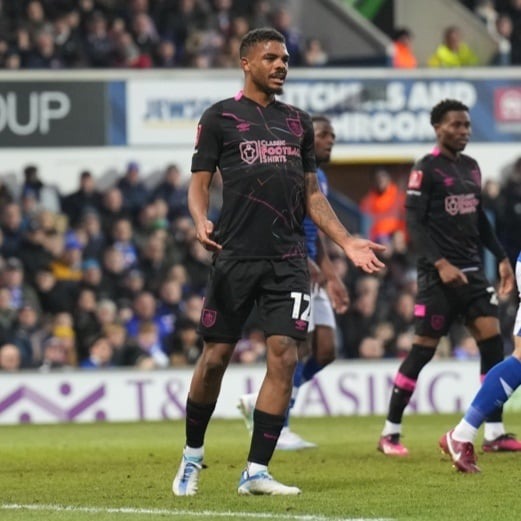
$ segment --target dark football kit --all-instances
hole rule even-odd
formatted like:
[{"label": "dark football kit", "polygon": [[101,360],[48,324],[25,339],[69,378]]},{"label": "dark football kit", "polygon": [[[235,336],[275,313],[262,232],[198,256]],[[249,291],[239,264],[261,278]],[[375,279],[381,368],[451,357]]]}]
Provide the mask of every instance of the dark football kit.
[{"label": "dark football kit", "polygon": [[294,107],[275,100],[265,108],[239,93],[236,97],[218,102],[206,110],[202,116],[198,128],[195,152],[192,161],[192,176],[202,171],[214,172],[219,169],[223,182],[223,204],[212,238],[222,246],[222,251],[215,255],[210,273],[200,325],[200,332],[206,340],[232,343],[240,339],[245,322],[255,304],[266,335],[286,335],[300,340],[306,337],[310,309],[309,278],[305,240],[302,224],[306,212],[305,191],[305,172],[315,172],[314,131],[309,115]]}]

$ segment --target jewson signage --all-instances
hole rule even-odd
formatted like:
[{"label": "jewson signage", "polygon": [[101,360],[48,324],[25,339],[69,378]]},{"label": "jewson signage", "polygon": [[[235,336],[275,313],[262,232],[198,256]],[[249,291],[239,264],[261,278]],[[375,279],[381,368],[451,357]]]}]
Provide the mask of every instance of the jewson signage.
[{"label": "jewson signage", "polygon": [[[352,144],[398,143],[402,144],[432,142],[435,137],[428,117],[432,106],[444,98],[455,98],[466,104],[471,110],[474,142],[516,142],[521,134],[521,79],[469,79],[442,77],[425,79],[394,77],[365,77],[357,75],[355,80],[350,75],[317,79],[301,78],[293,71],[280,99],[314,114],[326,114],[332,118],[339,143]],[[218,100],[234,96],[242,85],[239,76],[236,80],[219,78],[214,80],[193,79],[151,80],[129,80],[127,87],[127,129],[128,145],[154,144],[159,145],[191,145],[194,141],[197,122],[204,110]]]},{"label": "jewson signage", "polygon": [[[173,370],[146,372],[128,370],[100,371],[74,371],[68,372],[3,374],[0,395],[0,424],[117,421],[137,421],[179,419],[184,418],[186,398],[193,370],[177,368]],[[319,373],[315,379],[302,387],[293,413],[300,416],[356,415],[386,414],[394,374],[400,361],[380,362],[342,362],[338,361]],[[471,401],[479,385],[479,362],[438,361],[428,365],[423,371],[413,398],[408,408],[408,413],[462,413]],[[264,366],[231,366],[225,376],[215,415],[222,418],[239,418],[236,406],[239,396],[244,393],[255,391],[260,387],[265,371]],[[521,405],[514,394],[508,405],[520,411]]]}]

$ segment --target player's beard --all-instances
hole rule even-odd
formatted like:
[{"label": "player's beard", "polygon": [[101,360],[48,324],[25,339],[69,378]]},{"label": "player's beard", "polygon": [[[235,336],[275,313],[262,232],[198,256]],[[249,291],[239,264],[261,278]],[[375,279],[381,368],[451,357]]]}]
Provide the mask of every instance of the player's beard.
[{"label": "player's beard", "polygon": [[275,95],[279,95],[283,94],[283,86],[274,88],[270,87],[267,83],[265,83],[258,81],[254,81],[254,82],[259,89],[267,95],[270,96]]}]

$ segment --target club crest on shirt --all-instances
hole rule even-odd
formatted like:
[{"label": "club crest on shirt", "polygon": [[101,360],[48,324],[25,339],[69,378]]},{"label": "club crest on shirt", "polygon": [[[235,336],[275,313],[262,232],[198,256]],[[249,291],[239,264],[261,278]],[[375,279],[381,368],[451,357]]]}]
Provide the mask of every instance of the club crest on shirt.
[{"label": "club crest on shirt", "polygon": [[431,325],[434,330],[441,330],[444,325],[445,321],[445,317],[441,315],[433,315],[431,318]]},{"label": "club crest on shirt", "polygon": [[209,328],[214,326],[216,322],[217,312],[214,310],[209,309],[205,308],[202,312],[201,318],[201,322],[204,327]]},{"label": "club crest on shirt", "polygon": [[259,157],[259,149],[258,144],[254,141],[245,141],[240,143],[239,147],[241,159],[248,164],[253,164]]},{"label": "club crest on shirt", "polygon": [[288,127],[292,134],[298,137],[302,136],[304,132],[300,119],[292,118],[287,118],[286,121]]},{"label": "club crest on shirt", "polygon": [[420,170],[412,170],[409,177],[408,184],[408,188],[411,189],[418,189],[421,187],[423,176],[423,172]]}]

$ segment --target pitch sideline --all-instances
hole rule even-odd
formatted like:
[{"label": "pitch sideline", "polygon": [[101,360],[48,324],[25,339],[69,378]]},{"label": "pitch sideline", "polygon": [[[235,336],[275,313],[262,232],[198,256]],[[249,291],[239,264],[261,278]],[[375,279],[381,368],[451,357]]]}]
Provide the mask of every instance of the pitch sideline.
[{"label": "pitch sideline", "polygon": [[241,512],[229,512],[207,511],[196,512],[184,510],[154,509],[143,509],[126,507],[116,508],[87,507],[45,504],[0,504],[0,510],[26,510],[35,511],[76,512],[98,514],[117,514],[156,515],[185,516],[196,518],[239,518],[260,519],[267,520],[272,519],[294,521],[393,521],[392,519],[386,518],[342,518],[311,515],[298,515],[263,513]]}]

